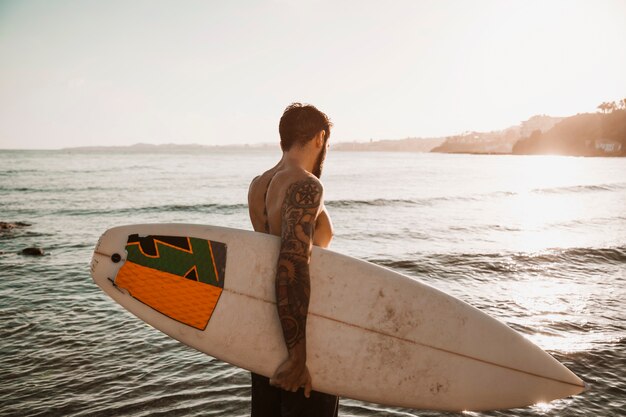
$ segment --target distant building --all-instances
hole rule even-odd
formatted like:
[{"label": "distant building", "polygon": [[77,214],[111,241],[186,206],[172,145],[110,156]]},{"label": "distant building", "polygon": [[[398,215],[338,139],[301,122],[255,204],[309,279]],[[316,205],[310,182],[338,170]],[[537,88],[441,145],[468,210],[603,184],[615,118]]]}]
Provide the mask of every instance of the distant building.
[{"label": "distant building", "polygon": [[528,137],[536,130],[543,132],[549,130],[564,118],[558,117],[553,117],[545,115],[538,115],[532,117],[526,121],[522,122],[520,126],[520,137]]},{"label": "distant building", "polygon": [[618,152],[622,149],[622,144],[619,142],[613,140],[603,139],[599,139],[595,141],[595,149],[600,150],[600,149],[604,151],[604,152],[611,153]]}]

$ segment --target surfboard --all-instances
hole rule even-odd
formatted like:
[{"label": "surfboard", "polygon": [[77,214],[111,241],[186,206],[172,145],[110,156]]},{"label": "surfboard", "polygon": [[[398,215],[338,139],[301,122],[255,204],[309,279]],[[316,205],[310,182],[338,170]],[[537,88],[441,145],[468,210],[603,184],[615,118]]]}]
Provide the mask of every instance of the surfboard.
[{"label": "surfboard", "polygon": [[[584,382],[550,355],[504,324],[460,300],[417,280],[377,265],[328,250],[314,247],[310,262],[311,294],[307,325],[307,361],[315,390],[379,404],[411,408],[454,411],[515,408],[574,395],[584,391]],[[96,244],[91,263],[91,274],[96,284],[117,303],[142,320],[173,338],[213,357],[265,376],[271,376],[287,354],[275,304],[275,278],[280,239],[270,235],[225,227],[184,224],[143,224],[117,227],[107,230]]]}]

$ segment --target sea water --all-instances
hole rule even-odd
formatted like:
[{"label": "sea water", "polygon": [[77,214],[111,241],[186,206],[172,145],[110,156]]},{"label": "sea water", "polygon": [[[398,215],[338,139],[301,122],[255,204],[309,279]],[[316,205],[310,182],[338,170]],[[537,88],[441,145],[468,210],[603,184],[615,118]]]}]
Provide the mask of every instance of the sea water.
[{"label": "sea water", "polygon": [[[358,153],[330,151],[323,173],[326,204],[336,229],[332,250],[377,263],[432,285],[471,304],[502,321],[556,357],[591,386],[586,393],[570,398],[513,410],[466,414],[476,416],[619,416],[626,411],[626,159],[537,156],[489,156],[416,153]],[[250,374],[185,346],[136,319],[111,300],[91,281],[88,265],[95,242],[105,229],[122,224],[153,222],[185,222],[251,229],[246,206],[249,180],[278,161],[278,152],[248,150],[239,152],[153,153],[49,151],[0,151],[0,222],[28,222],[31,226],[0,232],[0,416],[249,416]],[[341,398],[340,416],[440,416],[454,413],[398,409]],[[46,257],[27,257],[19,252],[30,245],[44,248]]]}]

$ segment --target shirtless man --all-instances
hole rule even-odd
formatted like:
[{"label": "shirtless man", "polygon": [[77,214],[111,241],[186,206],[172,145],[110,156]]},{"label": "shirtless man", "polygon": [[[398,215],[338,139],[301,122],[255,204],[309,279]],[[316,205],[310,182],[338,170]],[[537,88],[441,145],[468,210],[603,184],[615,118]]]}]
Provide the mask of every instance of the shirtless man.
[{"label": "shirtless man", "polygon": [[311,390],[312,381],[306,363],[306,323],[310,294],[309,263],[312,245],[328,247],[332,238],[332,224],[323,203],[323,187],[320,178],[327,149],[331,123],[326,115],[313,106],[294,103],[285,109],[279,127],[283,156],[275,166],[254,179],[251,183],[248,196],[250,217],[255,231],[281,236],[281,246],[277,265],[276,288],[277,308],[288,352],[288,356],[270,379],[252,373],[252,417],[296,417],[332,417],[338,414],[338,397]]}]

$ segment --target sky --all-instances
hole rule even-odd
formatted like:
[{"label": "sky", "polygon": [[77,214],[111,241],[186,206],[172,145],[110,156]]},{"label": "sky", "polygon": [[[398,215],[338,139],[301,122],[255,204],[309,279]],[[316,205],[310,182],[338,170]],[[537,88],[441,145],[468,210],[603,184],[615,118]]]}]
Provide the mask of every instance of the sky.
[{"label": "sky", "polygon": [[421,1],[317,0],[219,1],[55,0],[0,0],[0,149],[52,149],[77,146],[129,145],[137,142],[218,145],[277,142],[279,117],[290,102],[312,103],[329,116],[334,124],[331,139],[339,142],[446,136],[469,131],[501,130],[538,114],[565,116],[595,111],[598,103],[626,98],[626,1],[526,0]]}]

